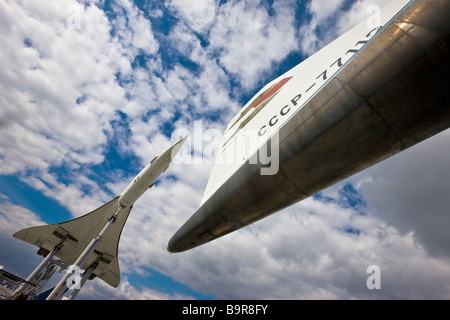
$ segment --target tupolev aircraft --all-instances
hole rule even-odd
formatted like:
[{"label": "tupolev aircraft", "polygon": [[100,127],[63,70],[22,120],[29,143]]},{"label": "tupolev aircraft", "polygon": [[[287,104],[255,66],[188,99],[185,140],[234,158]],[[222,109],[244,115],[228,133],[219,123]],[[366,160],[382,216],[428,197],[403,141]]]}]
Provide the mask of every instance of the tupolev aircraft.
[{"label": "tupolev aircraft", "polygon": [[438,133],[450,126],[450,41],[450,1],[428,0],[395,0],[379,11],[376,17],[358,25],[295,67],[263,87],[235,116],[227,126],[199,208],[171,238],[167,249],[171,252],[182,252],[206,243],[239,229],[308,197],[337,182]]}]

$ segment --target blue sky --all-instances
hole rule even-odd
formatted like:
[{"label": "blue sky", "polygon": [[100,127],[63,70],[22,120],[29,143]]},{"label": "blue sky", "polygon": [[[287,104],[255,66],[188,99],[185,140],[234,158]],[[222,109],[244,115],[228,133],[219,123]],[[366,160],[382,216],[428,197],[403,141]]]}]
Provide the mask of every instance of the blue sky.
[{"label": "blue sky", "polygon": [[[265,84],[291,68],[366,17],[369,5],[385,5],[387,0],[237,1],[131,1],[20,0],[0,2],[0,133],[0,265],[25,278],[40,261],[35,248],[11,237],[14,232],[29,226],[59,222],[85,214],[119,194],[147,162],[174,141],[173,132],[194,132],[195,124],[200,124],[203,131],[222,132],[230,119]],[[212,155],[204,150],[215,141],[187,141],[185,148],[193,163],[174,163],[154,187],[137,202],[123,231],[119,252],[122,282],[116,290],[96,278],[78,296],[82,299],[194,299],[427,298],[449,299],[450,295],[450,236],[445,227],[449,225],[450,157],[450,138],[448,130],[436,136],[268,218],[214,242],[182,254],[168,254],[165,246],[172,235],[198,208],[211,168]],[[380,265],[383,286],[381,290],[367,290],[367,266]]]}]

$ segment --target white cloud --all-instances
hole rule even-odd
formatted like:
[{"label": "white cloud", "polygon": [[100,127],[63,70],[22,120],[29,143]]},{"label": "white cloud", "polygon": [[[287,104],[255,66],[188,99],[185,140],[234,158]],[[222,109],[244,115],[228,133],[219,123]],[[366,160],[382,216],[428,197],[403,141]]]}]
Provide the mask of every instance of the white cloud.
[{"label": "white cloud", "polygon": [[295,21],[294,13],[295,3],[280,2],[273,5],[274,15],[269,15],[267,9],[254,2],[236,2],[232,1],[221,6],[217,13],[216,21],[211,28],[209,36],[211,50],[218,54],[220,65],[237,78],[244,88],[251,89],[263,79],[263,74],[273,68],[272,64],[283,60],[291,51],[296,49],[296,34],[294,25]]},{"label": "white cloud", "polygon": [[170,9],[176,12],[185,22],[187,26],[196,32],[201,33],[205,33],[213,22],[215,17],[216,10],[217,10],[215,1],[213,0],[194,1],[186,0],[172,0],[165,5]]},{"label": "white cloud", "polygon": [[34,213],[27,209],[12,203],[8,200],[2,199],[0,210],[0,234],[7,234],[11,236],[17,231],[21,228],[24,228],[43,224],[42,220]]},{"label": "white cloud", "polygon": [[93,282],[88,282],[81,292],[77,299],[113,300],[189,300],[194,298],[187,295],[165,293],[152,289],[146,288],[142,285],[139,289],[130,284],[130,283],[126,277],[124,277],[117,288],[113,288],[102,281],[96,280]]},{"label": "white cloud", "polygon": [[146,19],[141,11],[130,1],[128,0],[113,3],[112,7],[117,14],[117,18],[113,20],[112,24],[116,33],[118,40],[126,49],[127,53],[132,59],[140,53],[140,51],[148,55],[154,54],[159,50],[159,45],[155,38],[154,38],[150,22]]},{"label": "white cloud", "polygon": [[15,274],[25,277],[43,260],[36,253],[36,248],[18,240],[12,237],[14,233],[21,229],[44,224],[40,217],[28,209],[15,204],[6,196],[0,194],[0,241],[1,265],[5,267],[5,270],[11,271]]},{"label": "white cloud", "polygon": [[450,166],[449,162],[450,154],[450,130],[447,130],[393,157],[387,161],[382,162],[365,172],[358,175],[358,180],[364,181],[361,185],[361,191],[369,205],[369,209],[397,228],[402,232],[409,232],[413,231],[418,240],[424,245],[427,251],[434,255],[450,257],[449,250],[450,237],[445,227],[450,223],[449,209],[450,205],[450,199],[448,195],[450,188]]},{"label": "white cloud", "polygon": [[[4,70],[0,80],[2,131],[0,146],[2,174],[21,171],[25,168],[34,169],[45,169],[51,165],[60,165],[65,161],[78,164],[97,163],[103,160],[102,148],[106,143],[106,133],[111,132],[109,121],[115,118],[114,110],[123,103],[123,90],[115,81],[116,66],[112,63],[109,55],[112,49],[120,50],[116,43],[110,40],[108,26],[101,22],[105,17],[104,13],[94,6],[82,7],[76,2],[67,1],[56,4],[45,1],[39,9],[33,9],[37,1],[22,1],[11,3],[1,3],[2,21],[20,21],[24,23],[0,24],[2,31],[0,41],[7,50],[2,50],[0,57]],[[76,29],[67,26],[66,21],[68,15],[64,9],[69,7],[78,10],[84,18],[85,24]],[[9,150],[16,150],[23,154],[19,157]]]},{"label": "white cloud", "polygon": [[[22,180],[35,189],[43,193],[44,195],[57,201],[71,212],[74,217],[78,217],[91,211],[110,200],[110,196],[104,191],[93,181],[78,173],[76,178],[73,178],[74,183],[67,185],[59,181],[57,175],[45,172],[43,172],[37,177],[23,177]],[[90,195],[82,191],[86,186],[90,187],[92,190]]]},{"label": "white cloud", "polygon": [[349,9],[345,7],[346,1],[342,0],[309,0],[307,7],[312,19],[304,21],[299,29],[300,37],[300,45],[302,52],[308,55],[312,54],[330,42],[350,29],[374,14],[373,7],[382,8],[391,2],[388,0],[358,0],[353,2]]}]

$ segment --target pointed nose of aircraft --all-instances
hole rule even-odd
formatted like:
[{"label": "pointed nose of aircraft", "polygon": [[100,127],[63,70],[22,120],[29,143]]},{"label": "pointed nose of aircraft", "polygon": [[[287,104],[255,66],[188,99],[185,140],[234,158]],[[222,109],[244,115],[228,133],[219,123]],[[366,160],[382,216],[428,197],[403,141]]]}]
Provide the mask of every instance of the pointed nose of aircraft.
[{"label": "pointed nose of aircraft", "polygon": [[169,150],[171,154],[171,159],[173,159],[178,153],[184,144],[185,141],[189,135],[188,133],[187,135],[176,142],[171,146],[168,148],[168,152]]}]

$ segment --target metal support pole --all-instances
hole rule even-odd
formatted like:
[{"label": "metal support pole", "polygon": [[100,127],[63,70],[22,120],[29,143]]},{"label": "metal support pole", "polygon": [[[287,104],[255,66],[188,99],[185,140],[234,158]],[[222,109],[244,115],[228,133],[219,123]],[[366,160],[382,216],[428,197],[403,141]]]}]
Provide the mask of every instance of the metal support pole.
[{"label": "metal support pole", "polygon": [[21,285],[16,291],[16,293],[17,293],[24,290],[24,288],[29,286],[28,282],[36,286],[40,279],[41,272],[44,268],[48,268],[51,263],[52,259],[59,251],[62,247],[63,246],[63,242],[59,243],[61,244],[56,245],[53,249],[44,259],[33,271],[26,279],[27,283]]},{"label": "metal support pole", "polygon": [[57,244],[54,248],[36,268],[27,278],[26,280],[31,283],[36,284],[35,281],[37,277],[40,273],[42,269],[46,268],[51,261],[55,254],[59,252],[59,251],[62,247],[62,244]]},{"label": "metal support pole", "polygon": [[[111,225],[116,219],[118,214],[121,210],[120,206],[115,214],[109,219],[107,223],[101,231],[90,243],[83,252],[78,258],[74,264],[74,266],[81,268],[86,261],[88,260],[90,256],[101,241],[102,237]],[[67,272],[47,298],[47,300],[56,300],[61,299],[63,294],[67,291],[67,287],[66,282],[68,277],[72,275],[71,273]],[[66,288],[66,291],[61,289]]]},{"label": "metal support pole", "polygon": [[55,262],[55,260],[52,260],[48,265],[45,270],[45,272],[41,273],[39,277],[37,279],[35,285],[39,287],[43,287],[48,280],[52,277],[56,270],[57,265],[53,262]]}]

